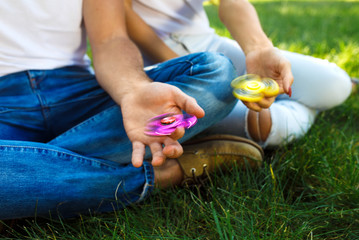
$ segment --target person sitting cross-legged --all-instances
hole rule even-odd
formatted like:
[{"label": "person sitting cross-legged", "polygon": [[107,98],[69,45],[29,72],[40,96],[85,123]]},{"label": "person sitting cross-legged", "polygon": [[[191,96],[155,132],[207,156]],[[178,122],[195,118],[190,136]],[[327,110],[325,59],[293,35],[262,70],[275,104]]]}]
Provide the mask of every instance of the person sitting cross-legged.
[{"label": "person sitting cross-legged", "polygon": [[[74,1],[70,0],[45,1],[39,0],[3,1],[0,7],[0,142],[0,220],[28,217],[60,215],[66,217],[87,213],[112,211],[136,203],[149,195],[154,187],[166,188],[211,172],[234,162],[244,163],[248,161],[255,166],[259,166],[263,158],[261,148],[252,142],[244,139],[224,136],[220,139],[209,139],[205,141],[182,144],[222,119],[232,110],[237,101],[231,94],[230,82],[236,75],[233,65],[227,57],[214,53],[196,53],[162,63],[144,71],[140,52],[128,36],[125,22],[124,1],[118,0],[97,1],[91,0]],[[181,126],[169,135],[157,136],[146,135],[145,130],[149,119],[165,113],[182,114],[183,111],[200,119],[195,126],[186,131]],[[87,55],[87,38],[91,47],[93,68]]]},{"label": "person sitting cross-legged", "polygon": [[262,29],[256,10],[251,3],[246,0],[219,0],[218,12],[220,19],[234,39],[219,36],[210,26],[203,4],[204,0],[160,0],[126,0],[126,21],[130,36],[142,51],[146,66],[152,64],[196,52],[217,52],[229,57],[233,63],[239,76],[250,73],[276,80],[281,90],[278,96],[270,98],[266,98],[258,103],[239,101],[229,115],[223,120],[209,128],[203,135],[224,134],[230,134],[252,139],[265,148],[281,146],[303,136],[310,128],[319,112],[338,106],[346,100],[351,92],[351,83],[350,78],[346,72],[333,63],[320,59],[292,52],[281,50],[275,47]]}]

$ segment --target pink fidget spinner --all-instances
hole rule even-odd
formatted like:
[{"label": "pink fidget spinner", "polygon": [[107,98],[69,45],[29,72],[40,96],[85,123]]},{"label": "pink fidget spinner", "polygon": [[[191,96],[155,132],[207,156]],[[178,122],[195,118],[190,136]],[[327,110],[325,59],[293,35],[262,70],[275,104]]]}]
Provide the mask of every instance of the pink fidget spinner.
[{"label": "pink fidget spinner", "polygon": [[197,119],[194,115],[186,114],[188,113],[182,114],[184,115],[180,114],[166,113],[168,114],[163,114],[150,119],[147,125],[145,130],[145,134],[153,136],[156,136],[169,135],[176,130],[177,127],[183,127],[187,129],[191,127],[197,123]]}]

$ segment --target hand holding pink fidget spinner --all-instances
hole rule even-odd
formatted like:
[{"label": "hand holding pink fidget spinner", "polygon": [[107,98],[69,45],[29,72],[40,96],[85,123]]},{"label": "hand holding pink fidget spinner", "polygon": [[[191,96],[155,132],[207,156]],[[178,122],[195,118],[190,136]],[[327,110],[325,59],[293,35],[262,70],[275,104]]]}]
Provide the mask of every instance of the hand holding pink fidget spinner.
[{"label": "hand holding pink fidget spinner", "polygon": [[159,115],[155,117],[150,119],[147,125],[145,130],[145,134],[152,136],[158,136],[169,135],[173,133],[178,127],[183,127],[187,129],[188,129],[197,123],[197,118],[196,116],[185,113],[186,114],[179,114],[167,113],[165,114]]}]

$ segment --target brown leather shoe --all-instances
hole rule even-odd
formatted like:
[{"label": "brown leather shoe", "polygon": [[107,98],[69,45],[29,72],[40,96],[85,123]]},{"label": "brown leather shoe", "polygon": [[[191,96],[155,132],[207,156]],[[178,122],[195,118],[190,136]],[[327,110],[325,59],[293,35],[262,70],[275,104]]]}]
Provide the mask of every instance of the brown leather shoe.
[{"label": "brown leather shoe", "polygon": [[197,178],[209,173],[213,172],[218,169],[227,169],[234,165],[232,164],[235,162],[242,167],[258,168],[262,165],[264,152],[261,147],[256,143],[248,139],[236,136],[228,135],[213,135],[210,136],[194,140],[183,144],[184,153],[178,160],[179,163],[185,175],[185,180],[192,179],[196,180]]}]

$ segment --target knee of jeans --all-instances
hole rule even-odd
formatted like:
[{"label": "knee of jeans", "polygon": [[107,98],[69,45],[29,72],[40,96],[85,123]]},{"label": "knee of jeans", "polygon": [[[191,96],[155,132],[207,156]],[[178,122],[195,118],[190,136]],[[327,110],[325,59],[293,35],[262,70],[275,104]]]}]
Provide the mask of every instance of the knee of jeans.
[{"label": "knee of jeans", "polygon": [[326,90],[322,93],[326,95],[321,97],[323,98],[321,99],[325,99],[320,109],[321,110],[325,110],[339,105],[343,103],[349,96],[352,90],[352,86],[350,78],[346,72],[339,67],[335,65],[328,74],[326,80],[325,88]]},{"label": "knee of jeans", "polygon": [[227,101],[233,101],[234,99],[232,93],[232,88],[229,86],[232,80],[237,77],[236,71],[230,59],[222,54],[220,53],[208,52],[204,52],[206,53],[202,53],[202,63],[201,70],[206,72],[207,76],[206,81],[211,85],[211,89],[214,94],[217,95],[217,98],[222,99],[227,98]]},{"label": "knee of jeans", "polygon": [[317,114],[316,110],[309,108],[302,104],[292,101],[281,101],[281,102],[273,104],[270,109],[271,113],[272,124],[270,132],[265,142],[259,143],[265,148],[269,148],[284,145],[302,137],[306,134],[314,122]]},{"label": "knee of jeans", "polygon": [[221,53],[213,52],[205,52],[203,56],[207,61],[209,65],[209,67],[213,70],[217,70],[218,72],[218,74],[223,74],[223,70],[224,72],[224,74],[229,75],[229,76],[234,78],[236,74],[236,71],[234,66],[232,62],[228,57]]}]

